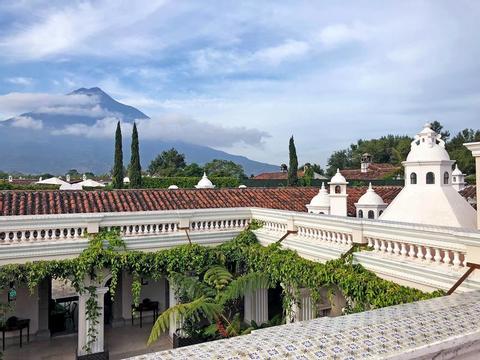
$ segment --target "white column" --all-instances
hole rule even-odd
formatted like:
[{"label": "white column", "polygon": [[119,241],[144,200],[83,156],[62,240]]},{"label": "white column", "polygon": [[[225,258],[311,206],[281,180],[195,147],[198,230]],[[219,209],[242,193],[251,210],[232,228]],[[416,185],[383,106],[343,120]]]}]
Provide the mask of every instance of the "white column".
[{"label": "white column", "polygon": [[[473,143],[468,143],[464,144],[471,152],[472,150],[472,154],[475,158],[476,164],[476,187],[477,209],[478,207],[480,196],[480,142],[477,142]],[[480,211],[477,210],[477,229],[479,229],[480,231]]]},{"label": "white column", "polygon": [[[183,321],[182,317],[178,317],[173,315],[170,316],[169,335],[171,339],[173,339],[173,335],[176,331],[178,329],[182,327],[182,323]],[[175,292],[175,285],[174,287],[170,281],[169,284],[169,308],[173,307],[178,304],[178,301]]]},{"label": "white column", "polygon": [[315,318],[314,308],[313,307],[309,289],[300,289],[300,298],[298,302],[293,305],[292,310],[294,322],[301,321],[310,320]]},{"label": "white column", "polygon": [[[88,332],[90,326],[90,322],[87,318],[87,302],[90,297],[90,293],[87,291],[79,295],[78,329],[78,347],[77,352],[79,356],[88,354],[85,348],[89,340]],[[90,346],[90,352],[91,354],[104,352],[104,294],[108,291],[108,287],[97,287],[95,291],[97,304],[99,309],[98,324],[95,325],[96,331],[95,341]]]},{"label": "white column", "polygon": [[268,289],[259,289],[249,294],[245,294],[244,301],[244,319],[246,323],[250,324],[252,320],[256,322],[259,325],[268,321]]}]

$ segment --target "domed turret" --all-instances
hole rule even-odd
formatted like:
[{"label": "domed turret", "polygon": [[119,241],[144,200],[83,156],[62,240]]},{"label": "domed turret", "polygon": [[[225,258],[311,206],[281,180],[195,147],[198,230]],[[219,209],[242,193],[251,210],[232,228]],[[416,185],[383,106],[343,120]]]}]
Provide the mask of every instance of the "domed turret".
[{"label": "domed turret", "polygon": [[406,159],[402,164],[405,168],[405,186],[379,218],[384,220],[467,228],[476,228],[476,213],[472,206],[460,195],[452,185],[452,166],[455,161],[451,160],[445,148],[445,144],[440,135],[432,129],[431,125],[427,123],[421,132],[415,136],[415,140],[411,144],[411,150]]},{"label": "domed turret", "polygon": [[309,213],[322,214],[330,214],[330,198],[328,193],[325,187],[323,182],[321,188],[318,193],[318,194],[314,196],[311,200],[309,204],[306,205],[307,208]]},{"label": "domed turret", "polygon": [[358,201],[355,205],[357,210],[357,217],[363,218],[364,217],[373,218],[371,219],[377,218],[381,215],[387,206],[387,205],[379,195],[375,192],[370,183],[366,193],[361,196]]},{"label": "domed turret", "polygon": [[347,216],[347,198],[348,196],[346,191],[348,183],[345,178],[340,172],[338,168],[336,173],[328,184],[330,185],[330,214],[332,215]]},{"label": "domed turret", "polygon": [[464,189],[466,184],[465,181],[465,176],[460,170],[458,167],[458,163],[452,173],[452,186],[453,186],[455,190],[460,191]]},{"label": "domed turret", "polygon": [[214,188],[215,186],[208,178],[205,172],[204,173],[202,179],[199,181],[195,187],[198,189],[201,189]]}]

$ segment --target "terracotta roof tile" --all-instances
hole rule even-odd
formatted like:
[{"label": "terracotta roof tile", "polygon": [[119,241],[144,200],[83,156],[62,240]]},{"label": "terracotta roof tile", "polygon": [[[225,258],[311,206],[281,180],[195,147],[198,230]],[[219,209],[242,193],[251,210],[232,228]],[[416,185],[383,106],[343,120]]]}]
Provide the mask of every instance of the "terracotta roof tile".
[{"label": "terracotta roof tile", "polygon": [[[104,212],[144,211],[186,209],[222,208],[235,207],[259,207],[297,211],[303,212],[307,210],[305,206],[318,192],[318,188],[312,187],[280,187],[276,188],[218,189],[186,189],[170,190],[164,189],[99,191],[0,191],[0,216],[81,213]],[[347,209],[350,216],[355,216],[355,204],[366,191],[368,187],[348,187]],[[401,186],[380,186],[374,188],[388,205],[401,191]],[[475,187],[471,185],[461,192],[464,197],[475,197]]]}]

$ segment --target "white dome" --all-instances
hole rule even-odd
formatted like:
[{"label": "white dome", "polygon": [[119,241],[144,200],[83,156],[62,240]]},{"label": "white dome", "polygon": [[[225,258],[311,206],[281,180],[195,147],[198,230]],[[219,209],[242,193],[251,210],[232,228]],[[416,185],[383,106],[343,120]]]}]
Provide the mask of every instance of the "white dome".
[{"label": "white dome", "polygon": [[340,173],[340,172],[338,168],[336,174],[332,177],[329,183],[330,184],[348,184],[344,176]]},{"label": "white dome", "polygon": [[130,183],[130,181],[129,177],[124,177],[123,182],[126,183]]},{"label": "white dome", "polygon": [[452,173],[453,176],[462,176],[463,174],[459,169],[457,164],[453,172]]},{"label": "white dome", "polygon": [[445,144],[443,140],[441,140],[441,136],[431,129],[431,123],[426,123],[422,131],[416,135],[414,140],[411,144],[411,149],[406,160],[408,162],[418,162],[441,161],[450,161],[450,158],[445,148]]},{"label": "white dome", "polygon": [[167,188],[170,190],[175,190],[180,188],[176,185],[171,185]]},{"label": "white dome", "polygon": [[329,195],[325,188],[324,183],[322,183],[322,186],[317,195],[314,196],[311,200],[309,205],[312,206],[325,207],[329,207],[330,205],[330,200]]},{"label": "white dome", "polygon": [[208,178],[205,172],[202,178],[197,184],[195,187],[198,189],[207,188],[213,188],[215,187],[211,181]]},{"label": "white dome", "polygon": [[238,188],[242,189],[247,188],[247,186],[242,184],[241,186],[240,184]]},{"label": "white dome", "polygon": [[365,194],[360,197],[356,205],[385,205],[385,204],[382,198],[376,193],[372,187],[371,182],[369,186],[369,187]]}]

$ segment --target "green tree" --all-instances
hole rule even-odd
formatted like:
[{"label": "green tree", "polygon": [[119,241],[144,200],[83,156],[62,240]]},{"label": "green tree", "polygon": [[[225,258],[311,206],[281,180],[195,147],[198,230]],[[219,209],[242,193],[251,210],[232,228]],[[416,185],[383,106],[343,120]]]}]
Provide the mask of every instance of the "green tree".
[{"label": "green tree", "polygon": [[351,167],[351,155],[349,150],[338,150],[340,151],[335,151],[329,158],[327,164],[328,168],[327,172],[328,176],[332,176],[336,173],[336,169],[343,169]]},{"label": "green tree", "polygon": [[175,148],[171,148],[171,149],[164,151],[160,154],[153,160],[151,162],[148,168],[148,172],[153,176],[157,176],[168,177],[180,175],[183,170],[186,166],[185,159],[185,155],[178,152]]},{"label": "green tree", "polygon": [[80,177],[81,175],[78,171],[77,169],[70,169],[66,174],[66,175],[70,175],[72,177]]},{"label": "green tree", "polygon": [[439,122],[437,121],[435,121],[431,123],[431,129],[433,130],[437,133],[441,135],[442,139],[446,142],[449,140],[450,136],[450,132],[446,130],[445,131],[441,131],[444,129],[443,125]]},{"label": "green tree", "polygon": [[293,136],[292,135],[289,141],[289,158],[288,179],[288,185],[291,186],[296,186],[298,183],[298,160],[296,152],[296,149]]},{"label": "green tree", "polygon": [[188,164],[183,170],[182,176],[189,177],[198,177],[203,175],[204,169],[196,163],[190,163],[192,164]]},{"label": "green tree", "polygon": [[476,142],[480,141],[480,130],[464,129],[456,135],[446,144],[446,148],[449,153],[451,159],[453,159],[457,161],[458,166],[462,172],[468,175],[475,174],[475,160],[471,153],[463,144],[469,142]]},{"label": "green tree", "polygon": [[242,166],[231,161],[227,160],[214,159],[210,162],[205,164],[204,169],[208,176],[215,177],[233,177],[238,179],[242,179],[246,177],[244,170]]},{"label": "green tree", "polygon": [[135,122],[132,130],[131,153],[131,158],[129,166],[129,172],[130,188],[140,188],[142,184],[141,165],[140,160],[139,145],[138,134],[136,124]]},{"label": "green tree", "polygon": [[161,334],[167,330],[171,323],[171,317],[178,318],[182,317],[184,323],[181,329],[191,337],[196,337],[200,335],[214,337],[228,337],[250,332],[252,328],[241,329],[239,311],[236,307],[234,301],[242,298],[247,292],[251,292],[261,288],[270,288],[272,284],[266,274],[256,272],[252,272],[236,277],[223,266],[219,265],[213,265],[201,277],[184,275],[179,273],[172,273],[169,279],[170,283],[174,285],[176,297],[180,298],[180,303],[168,309],[160,315],[153,326],[147,344],[157,341]]},{"label": "green tree", "polygon": [[119,189],[123,188],[124,169],[123,162],[122,138],[122,136],[120,124],[118,121],[115,136],[115,147],[114,162],[113,175],[112,184],[114,189]]}]

